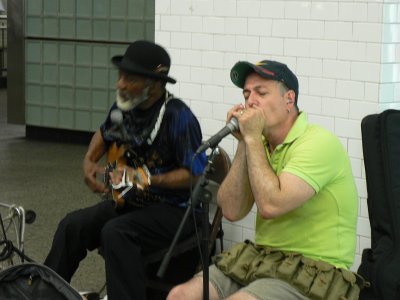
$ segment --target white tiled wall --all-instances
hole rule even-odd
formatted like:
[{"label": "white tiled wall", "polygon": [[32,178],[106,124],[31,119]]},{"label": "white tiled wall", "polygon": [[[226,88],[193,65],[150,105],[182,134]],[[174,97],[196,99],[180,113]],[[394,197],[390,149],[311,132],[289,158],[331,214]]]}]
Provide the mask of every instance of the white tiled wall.
[{"label": "white tiled wall", "polygon": [[[178,84],[169,87],[171,91],[181,97],[188,103],[199,118],[205,139],[224,126],[226,113],[233,104],[242,102],[241,91],[230,82],[229,75],[230,68],[239,60],[248,60],[254,62],[264,59],[272,59],[284,62],[298,75],[300,83],[299,107],[308,113],[311,122],[320,124],[337,135],[349,153],[360,198],[358,225],[357,250],[353,270],[357,269],[360,263],[362,249],[370,247],[370,230],[366,200],[367,195],[362,150],[360,123],[364,116],[389,108],[400,109],[400,4],[398,0],[373,0],[299,1],[235,0],[156,0],[155,41],[167,47],[171,55],[173,66],[170,74],[178,79]],[[252,213],[242,221],[234,223],[224,222],[225,246],[254,236],[255,208]],[[234,154],[236,143],[232,137],[227,137],[220,143],[230,155]]]}]

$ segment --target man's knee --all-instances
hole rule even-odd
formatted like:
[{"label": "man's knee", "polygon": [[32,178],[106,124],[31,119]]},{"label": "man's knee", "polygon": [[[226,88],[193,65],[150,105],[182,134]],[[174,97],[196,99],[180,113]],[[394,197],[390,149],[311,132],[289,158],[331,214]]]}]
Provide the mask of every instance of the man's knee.
[{"label": "man's knee", "polygon": [[175,300],[196,299],[201,299],[202,295],[202,281],[200,277],[194,277],[189,281],[183,284],[174,287],[169,293],[167,297],[167,300]]},{"label": "man's knee", "polygon": [[78,213],[74,211],[67,214],[59,223],[57,228],[59,232],[62,232],[68,235],[70,233],[76,233],[82,225],[81,224],[81,219],[78,214]]},{"label": "man's knee", "polygon": [[117,238],[118,240],[121,233],[117,228],[116,228],[114,220],[111,220],[104,224],[104,225],[101,230],[101,242],[103,246],[105,241],[106,243],[110,243],[114,242]]},{"label": "man's knee", "polygon": [[182,296],[184,296],[184,292],[185,288],[184,289],[184,284],[176,286],[173,288],[172,288],[167,297],[167,300],[171,300],[186,299]]},{"label": "man's knee", "polygon": [[134,229],[127,230],[122,226],[121,228],[118,218],[114,218],[105,223],[101,230],[101,244],[103,247],[111,244],[114,248],[118,245],[122,246],[127,243],[131,246],[140,245],[140,238]]},{"label": "man's knee", "polygon": [[185,283],[174,287],[169,293],[167,297],[167,300],[176,300],[195,299],[193,296],[193,289],[190,294],[190,287],[189,283]]}]

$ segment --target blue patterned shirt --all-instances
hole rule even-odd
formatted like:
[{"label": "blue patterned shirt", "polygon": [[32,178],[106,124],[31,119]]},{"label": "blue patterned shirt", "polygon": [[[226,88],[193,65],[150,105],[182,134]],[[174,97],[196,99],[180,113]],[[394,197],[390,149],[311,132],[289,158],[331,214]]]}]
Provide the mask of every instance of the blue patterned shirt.
[{"label": "blue patterned shirt", "polygon": [[[116,124],[113,120],[111,116],[112,111],[119,108],[114,104],[111,108],[105,121],[100,128],[102,135],[107,147],[114,143],[121,144],[128,144],[131,150],[135,155],[137,159],[146,165],[152,175],[165,173],[178,168],[185,168],[191,171],[196,176],[202,174],[206,165],[206,157],[204,152],[194,158],[194,154],[202,142],[202,133],[198,120],[187,105],[181,99],[173,98],[167,102],[164,115],[161,122],[159,130],[153,142],[149,146],[147,139],[151,130],[153,129],[161,107],[165,103],[161,99],[149,109],[144,111],[137,108],[122,113],[123,117],[121,124]],[[159,197],[165,202],[185,207],[190,196],[190,189],[166,189],[150,186],[150,192]]]}]

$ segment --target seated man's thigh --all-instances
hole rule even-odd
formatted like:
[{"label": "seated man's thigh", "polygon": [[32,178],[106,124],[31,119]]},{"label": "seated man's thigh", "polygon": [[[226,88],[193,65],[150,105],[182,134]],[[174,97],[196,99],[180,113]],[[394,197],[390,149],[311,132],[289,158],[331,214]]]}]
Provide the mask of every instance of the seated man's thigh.
[{"label": "seated man's thigh", "polygon": [[[211,284],[215,289],[219,299],[224,299],[238,291],[242,286],[227,276],[222,272],[214,265],[211,265],[209,269],[209,281]],[[199,273],[194,276],[202,277],[203,276],[203,272],[199,272]]]},{"label": "seated man's thigh", "polygon": [[262,300],[306,300],[310,299],[303,295],[295,288],[289,284],[283,281],[278,279],[268,278],[263,278],[255,281],[251,283],[247,286],[242,288],[239,292],[245,292],[253,296],[257,299]]}]

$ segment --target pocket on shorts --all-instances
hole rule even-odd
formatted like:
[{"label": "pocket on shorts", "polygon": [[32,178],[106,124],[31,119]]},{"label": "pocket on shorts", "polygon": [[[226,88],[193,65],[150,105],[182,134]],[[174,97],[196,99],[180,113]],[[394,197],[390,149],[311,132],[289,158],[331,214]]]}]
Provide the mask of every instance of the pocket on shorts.
[{"label": "pocket on shorts", "polygon": [[246,244],[244,243],[239,243],[230,248],[230,249],[219,254],[214,257],[214,263],[218,266],[221,271],[226,272],[232,267],[232,265],[236,263],[237,259],[246,246]]},{"label": "pocket on shorts", "polygon": [[314,280],[317,274],[317,269],[314,261],[306,257],[302,257],[301,260],[300,266],[297,273],[295,275],[292,280],[292,284],[300,291],[305,295],[307,295]]},{"label": "pocket on shorts", "polygon": [[216,263],[218,268],[224,273],[229,276],[236,281],[243,285],[248,283],[247,279],[250,266],[256,257],[259,256],[259,250],[249,240],[244,242],[236,245],[226,252],[222,253]]},{"label": "pocket on shorts", "polygon": [[341,298],[349,300],[354,300],[359,298],[360,289],[356,282],[356,276],[350,271],[342,269],[336,269],[329,293],[327,300],[341,299]]},{"label": "pocket on shorts", "polygon": [[291,281],[298,268],[301,261],[302,255],[298,253],[286,253],[284,259],[277,269],[277,277],[287,281]]},{"label": "pocket on shorts", "polygon": [[324,299],[331,284],[335,271],[335,267],[332,265],[328,263],[321,261],[317,261],[316,263],[317,273],[315,278],[312,284],[309,292],[309,296],[313,299]]},{"label": "pocket on shorts", "polygon": [[270,248],[265,248],[260,252],[260,256],[255,259],[252,265],[251,271],[248,275],[248,280],[251,281],[261,278],[275,278],[277,269],[283,259],[284,255],[281,251],[269,249]]}]

